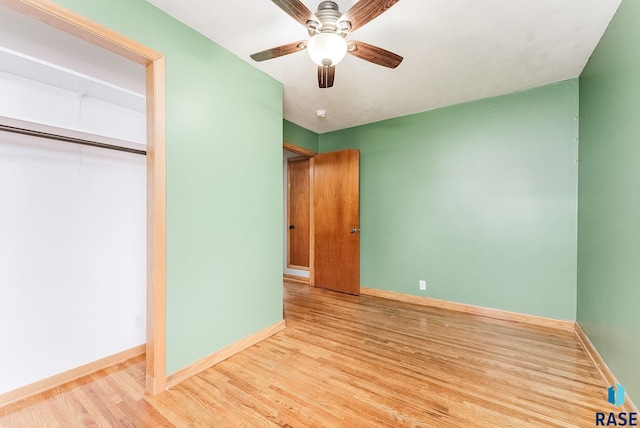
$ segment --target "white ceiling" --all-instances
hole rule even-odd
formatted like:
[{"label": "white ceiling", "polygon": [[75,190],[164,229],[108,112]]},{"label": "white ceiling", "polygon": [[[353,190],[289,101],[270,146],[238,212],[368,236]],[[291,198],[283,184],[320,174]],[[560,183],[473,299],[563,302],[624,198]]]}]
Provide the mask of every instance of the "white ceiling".
[{"label": "white ceiling", "polygon": [[[269,0],[218,1],[204,0],[146,0],[158,7],[284,84],[284,115],[286,119],[317,133],[327,132],[460,103],[513,92],[578,77],[622,0],[402,0],[371,22],[353,32],[349,38],[380,46],[404,57],[402,64],[394,70],[378,66],[348,55],[337,67],[334,88],[318,89],[316,68],[305,51],[259,63],[248,58],[251,53],[309,38],[306,29]],[[342,12],[346,12],[357,0],[335,0]],[[320,0],[302,0],[311,11],[316,11]],[[314,112],[319,109],[327,110],[326,118],[317,118]]]}]

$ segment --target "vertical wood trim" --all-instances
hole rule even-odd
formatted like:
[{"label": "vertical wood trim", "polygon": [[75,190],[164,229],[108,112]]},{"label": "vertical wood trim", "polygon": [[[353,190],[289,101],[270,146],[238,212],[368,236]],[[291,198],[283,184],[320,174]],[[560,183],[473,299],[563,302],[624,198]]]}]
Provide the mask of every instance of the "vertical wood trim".
[{"label": "vertical wood trim", "polygon": [[361,243],[360,202],[360,151],[356,148],[357,158],[356,164],[357,170],[355,182],[357,199],[356,220],[355,226],[353,226],[357,228],[356,236],[357,235],[357,280],[358,294],[360,293],[360,289],[361,277],[360,273],[361,263]]},{"label": "vertical wood trim", "polygon": [[115,32],[49,0],[0,0],[0,4],[56,28],[136,62],[147,66],[146,70],[147,100],[147,142],[148,146],[147,161],[147,275],[147,379],[146,384],[148,392],[155,394],[166,389],[166,298],[165,294],[166,276],[166,152],[165,57],[160,53]]},{"label": "vertical wood trim", "polygon": [[[617,380],[613,373],[609,368],[605,361],[599,353],[586,334],[579,323],[575,322],[575,334],[578,341],[592,362],[603,381],[604,388],[607,388],[617,383]],[[638,412],[638,409],[630,398],[628,394],[625,393],[625,403],[620,408],[621,411],[632,412]]]},{"label": "vertical wood trim", "polygon": [[287,198],[286,203],[286,222],[285,226],[286,240],[286,266],[290,268],[290,256],[291,252],[290,245],[290,235],[291,235],[289,227],[291,219],[291,160],[287,158],[287,167],[286,190],[287,194],[286,195]]},{"label": "vertical wood trim", "polygon": [[165,83],[165,59],[163,57],[154,61],[147,66],[147,138],[148,142],[147,161],[147,197],[148,201],[147,220],[147,332],[146,387],[151,394],[156,394],[166,389],[166,249],[166,152]]},{"label": "vertical wood trim", "polygon": [[309,163],[310,185],[310,230],[309,243],[310,247],[309,252],[309,284],[315,288],[315,231],[316,227],[315,222],[314,188],[315,174],[315,165],[314,158],[311,158]]}]

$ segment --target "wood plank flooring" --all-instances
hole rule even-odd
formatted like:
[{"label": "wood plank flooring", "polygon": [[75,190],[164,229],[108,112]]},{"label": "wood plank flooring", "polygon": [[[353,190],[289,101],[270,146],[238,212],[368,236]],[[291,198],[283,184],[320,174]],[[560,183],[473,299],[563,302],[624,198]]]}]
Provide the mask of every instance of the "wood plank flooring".
[{"label": "wood plank flooring", "polygon": [[606,402],[606,390],[595,369],[573,335],[569,333],[366,296],[356,297],[313,288],[296,282],[285,282],[285,330],[165,392],[153,397],[144,394],[144,358],[139,357],[9,406],[0,409],[0,427],[379,427],[595,427],[595,412],[612,410]]}]

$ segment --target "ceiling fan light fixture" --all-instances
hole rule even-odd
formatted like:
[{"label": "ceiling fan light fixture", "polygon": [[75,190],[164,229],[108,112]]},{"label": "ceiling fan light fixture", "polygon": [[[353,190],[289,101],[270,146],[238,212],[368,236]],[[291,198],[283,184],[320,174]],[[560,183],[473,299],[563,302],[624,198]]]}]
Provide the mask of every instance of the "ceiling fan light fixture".
[{"label": "ceiling fan light fixture", "polygon": [[321,66],[334,66],[343,60],[347,52],[347,43],[345,39],[339,35],[334,33],[319,33],[311,37],[307,44],[307,50],[313,62]]}]

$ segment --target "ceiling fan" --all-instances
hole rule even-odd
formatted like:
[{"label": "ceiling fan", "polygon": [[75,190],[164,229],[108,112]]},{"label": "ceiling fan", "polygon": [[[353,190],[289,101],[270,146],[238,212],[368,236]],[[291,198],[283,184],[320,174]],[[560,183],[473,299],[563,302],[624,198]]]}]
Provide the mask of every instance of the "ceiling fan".
[{"label": "ceiling fan", "polygon": [[401,56],[376,46],[354,40],[345,40],[349,33],[366,24],[387,10],[400,0],[360,0],[344,14],[340,12],[337,4],[333,1],[322,1],[318,7],[318,11],[314,14],[299,0],[271,0],[285,12],[306,27],[310,36],[309,40],[302,40],[256,53],[251,55],[252,59],[258,62],[279,57],[307,49],[311,58],[318,66],[318,82],[320,88],[328,88],[333,86],[335,75],[335,67],[344,57],[347,53],[372,63],[394,69],[404,60]]}]

